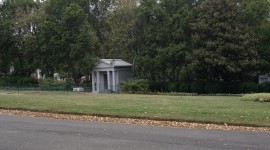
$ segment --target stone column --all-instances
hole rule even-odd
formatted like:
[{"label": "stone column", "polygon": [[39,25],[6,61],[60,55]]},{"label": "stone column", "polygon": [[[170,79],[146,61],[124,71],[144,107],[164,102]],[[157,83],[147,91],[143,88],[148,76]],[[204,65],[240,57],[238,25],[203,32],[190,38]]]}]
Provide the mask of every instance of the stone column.
[{"label": "stone column", "polygon": [[96,88],[95,85],[95,75],[93,70],[92,73],[92,92],[94,92]]},{"label": "stone column", "polygon": [[115,71],[112,71],[112,75],[113,81],[112,79],[113,83],[112,81],[112,88],[113,86],[112,90],[115,91],[116,91],[115,85],[116,87],[115,78]]},{"label": "stone column", "polygon": [[107,78],[108,86],[108,90],[112,89],[111,88],[110,85],[111,87],[110,82],[111,82],[110,79],[110,71],[107,71]]},{"label": "stone column", "polygon": [[100,73],[101,72],[97,71],[97,92],[100,92]]}]

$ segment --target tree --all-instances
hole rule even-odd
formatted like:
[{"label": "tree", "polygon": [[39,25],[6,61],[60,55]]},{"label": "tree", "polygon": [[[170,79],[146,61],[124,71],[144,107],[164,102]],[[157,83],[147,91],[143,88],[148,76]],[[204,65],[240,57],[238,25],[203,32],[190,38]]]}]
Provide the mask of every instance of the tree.
[{"label": "tree", "polygon": [[86,21],[84,21],[84,15],[83,11],[79,6],[75,4],[72,4],[68,7],[67,7],[63,14],[63,20],[64,22],[62,34],[63,48],[65,48],[65,52],[64,50],[60,55],[64,56],[59,59],[64,59],[69,58],[63,66],[62,66],[64,70],[65,71],[72,74],[71,75],[78,84],[78,79],[80,79],[83,75],[84,74],[89,74],[91,70],[95,63],[94,51],[97,47],[97,39],[89,24],[88,25]]},{"label": "tree", "polygon": [[12,64],[15,66],[17,75],[30,75],[31,72],[33,72],[32,59],[34,57],[34,53],[29,49],[26,48],[24,43],[29,40],[28,35],[33,34],[33,24],[29,18],[35,11],[37,7],[36,3],[32,0],[5,0],[0,10],[1,14],[1,20],[0,26],[2,26],[1,31],[1,42],[3,42],[0,47],[3,60],[2,61],[5,67],[5,74],[8,70],[8,66]]},{"label": "tree", "polygon": [[42,67],[46,70],[48,74],[52,75],[56,71],[61,72],[65,72],[69,77],[73,78],[76,83],[78,83],[80,78],[84,75],[89,74],[96,60],[96,51],[98,48],[98,40],[95,32],[86,18],[86,14],[78,1],[68,1],[52,0],[45,3],[45,18],[40,30],[39,40],[40,54],[45,54],[40,56],[42,63]]},{"label": "tree", "polygon": [[141,2],[140,11],[140,18],[143,23],[144,46],[144,50],[141,54],[139,61],[140,67],[141,65],[140,71],[147,75],[147,76],[153,80],[158,80],[175,82],[180,80],[180,72],[184,67],[186,63],[185,60],[186,53],[189,51],[189,24],[193,17],[192,3],[190,1],[180,0],[162,0],[158,1],[152,0],[145,0]]},{"label": "tree", "polygon": [[261,69],[261,73],[269,73],[270,71],[270,38],[270,23],[269,21],[260,26],[260,28],[256,30],[257,32],[257,36],[259,40],[259,42],[257,46],[259,55],[261,60],[261,66],[260,64]]},{"label": "tree", "polygon": [[56,20],[61,20],[50,13],[53,13],[47,10],[51,8],[50,5],[50,1],[47,1],[40,5],[40,9],[39,10],[34,17],[37,22],[37,27],[38,33],[36,36],[36,43],[33,45],[36,45],[36,50],[38,54],[35,58],[38,60],[38,68],[42,70],[42,73],[46,75],[48,77],[53,77],[53,75],[58,66],[59,58],[58,50],[61,48],[60,42],[61,38],[61,34],[60,26]]},{"label": "tree", "polygon": [[241,18],[242,22],[252,26],[256,28],[256,27],[260,27],[260,25],[265,23],[268,22],[269,22],[270,2],[267,0],[243,0],[241,1],[242,11],[242,16]]},{"label": "tree", "polygon": [[258,40],[256,47],[258,49],[258,53],[260,57],[260,69],[262,73],[269,73],[270,69],[270,42],[269,44],[270,36],[270,8],[270,1],[266,0],[246,0],[242,2],[243,8],[243,13],[242,22],[251,26],[256,35],[256,37]]},{"label": "tree", "polygon": [[191,67],[197,75],[198,79],[214,81],[248,80],[256,76],[258,69],[257,67],[258,63],[258,55],[254,45],[256,45],[255,35],[252,30],[248,25],[241,22],[241,15],[242,8],[238,1],[230,0],[221,0],[217,1],[213,0],[206,0],[196,8],[198,12],[195,21],[191,24],[192,32],[192,38],[193,50],[189,58]]},{"label": "tree", "polygon": [[116,0],[114,4],[113,3],[113,8],[111,12],[107,15],[106,20],[106,24],[108,24],[109,28],[105,43],[105,47],[109,50],[108,57],[115,58],[121,58],[133,63],[133,66],[135,70],[136,66],[137,58],[140,52],[142,45],[141,47],[142,41],[142,31],[141,33],[142,25],[138,22],[137,18],[138,12],[138,6],[136,1],[132,0]]},{"label": "tree", "polygon": [[97,56],[105,58],[107,53],[106,47],[106,45],[105,41],[106,41],[108,37],[107,36],[108,34],[109,24],[107,24],[106,19],[107,15],[111,12],[113,7],[114,1],[118,1],[116,0],[80,0],[79,4],[83,9],[86,14],[87,21],[88,21],[93,29],[96,33],[96,35],[98,38],[100,45],[98,50],[97,51]]},{"label": "tree", "polygon": [[12,11],[8,8],[9,6],[7,1],[0,6],[0,62],[1,70],[0,72],[3,72],[6,77],[9,71],[8,69],[10,64],[11,64],[11,58],[10,58],[13,42],[13,38],[12,33],[13,33],[11,29],[12,23],[12,16],[10,11]]}]

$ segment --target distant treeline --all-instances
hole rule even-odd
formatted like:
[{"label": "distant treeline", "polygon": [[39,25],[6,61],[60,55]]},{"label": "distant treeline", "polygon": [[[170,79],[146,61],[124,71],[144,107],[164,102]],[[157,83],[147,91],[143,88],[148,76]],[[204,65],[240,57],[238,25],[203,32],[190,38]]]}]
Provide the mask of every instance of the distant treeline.
[{"label": "distant treeline", "polygon": [[218,94],[225,95],[245,93],[256,93],[258,92],[263,93],[270,93],[270,82],[266,82],[259,84],[256,83],[251,81],[237,82],[217,82],[203,81],[181,82],[176,82],[172,83],[168,82],[164,82],[152,81],[144,79],[134,79],[126,81],[125,81],[120,84],[120,91],[123,93],[137,93],[141,94],[158,93],[171,93],[175,95],[191,95],[196,94],[194,95],[201,94]]},{"label": "distant treeline", "polygon": [[12,76],[20,76],[29,77],[36,69],[40,69],[48,77],[52,77],[55,72],[74,79],[77,83],[82,76],[89,75],[98,58],[121,58],[133,64],[135,77],[146,79],[160,83],[191,83],[195,82],[220,83],[226,83],[250,81],[255,81],[258,74],[270,72],[270,4],[269,0],[48,0],[44,1],[36,0],[4,0],[0,6],[0,71],[3,77],[9,77],[10,66],[15,66]]}]

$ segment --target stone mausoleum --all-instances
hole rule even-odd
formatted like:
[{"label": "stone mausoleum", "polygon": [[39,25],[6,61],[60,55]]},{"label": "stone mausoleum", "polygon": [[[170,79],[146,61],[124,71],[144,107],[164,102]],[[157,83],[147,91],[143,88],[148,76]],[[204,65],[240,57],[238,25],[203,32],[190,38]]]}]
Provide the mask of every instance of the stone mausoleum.
[{"label": "stone mausoleum", "polygon": [[100,59],[92,71],[92,92],[95,93],[118,92],[119,90],[119,86],[120,82],[128,79],[132,77],[133,77],[132,66],[131,64],[124,61],[120,59]]}]

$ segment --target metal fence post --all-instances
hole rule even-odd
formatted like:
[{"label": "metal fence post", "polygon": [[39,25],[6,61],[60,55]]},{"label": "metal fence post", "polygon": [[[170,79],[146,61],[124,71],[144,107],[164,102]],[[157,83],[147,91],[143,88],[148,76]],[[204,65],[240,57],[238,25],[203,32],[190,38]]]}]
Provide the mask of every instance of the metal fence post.
[{"label": "metal fence post", "polygon": [[17,84],[18,96],[19,94],[19,85]]}]

